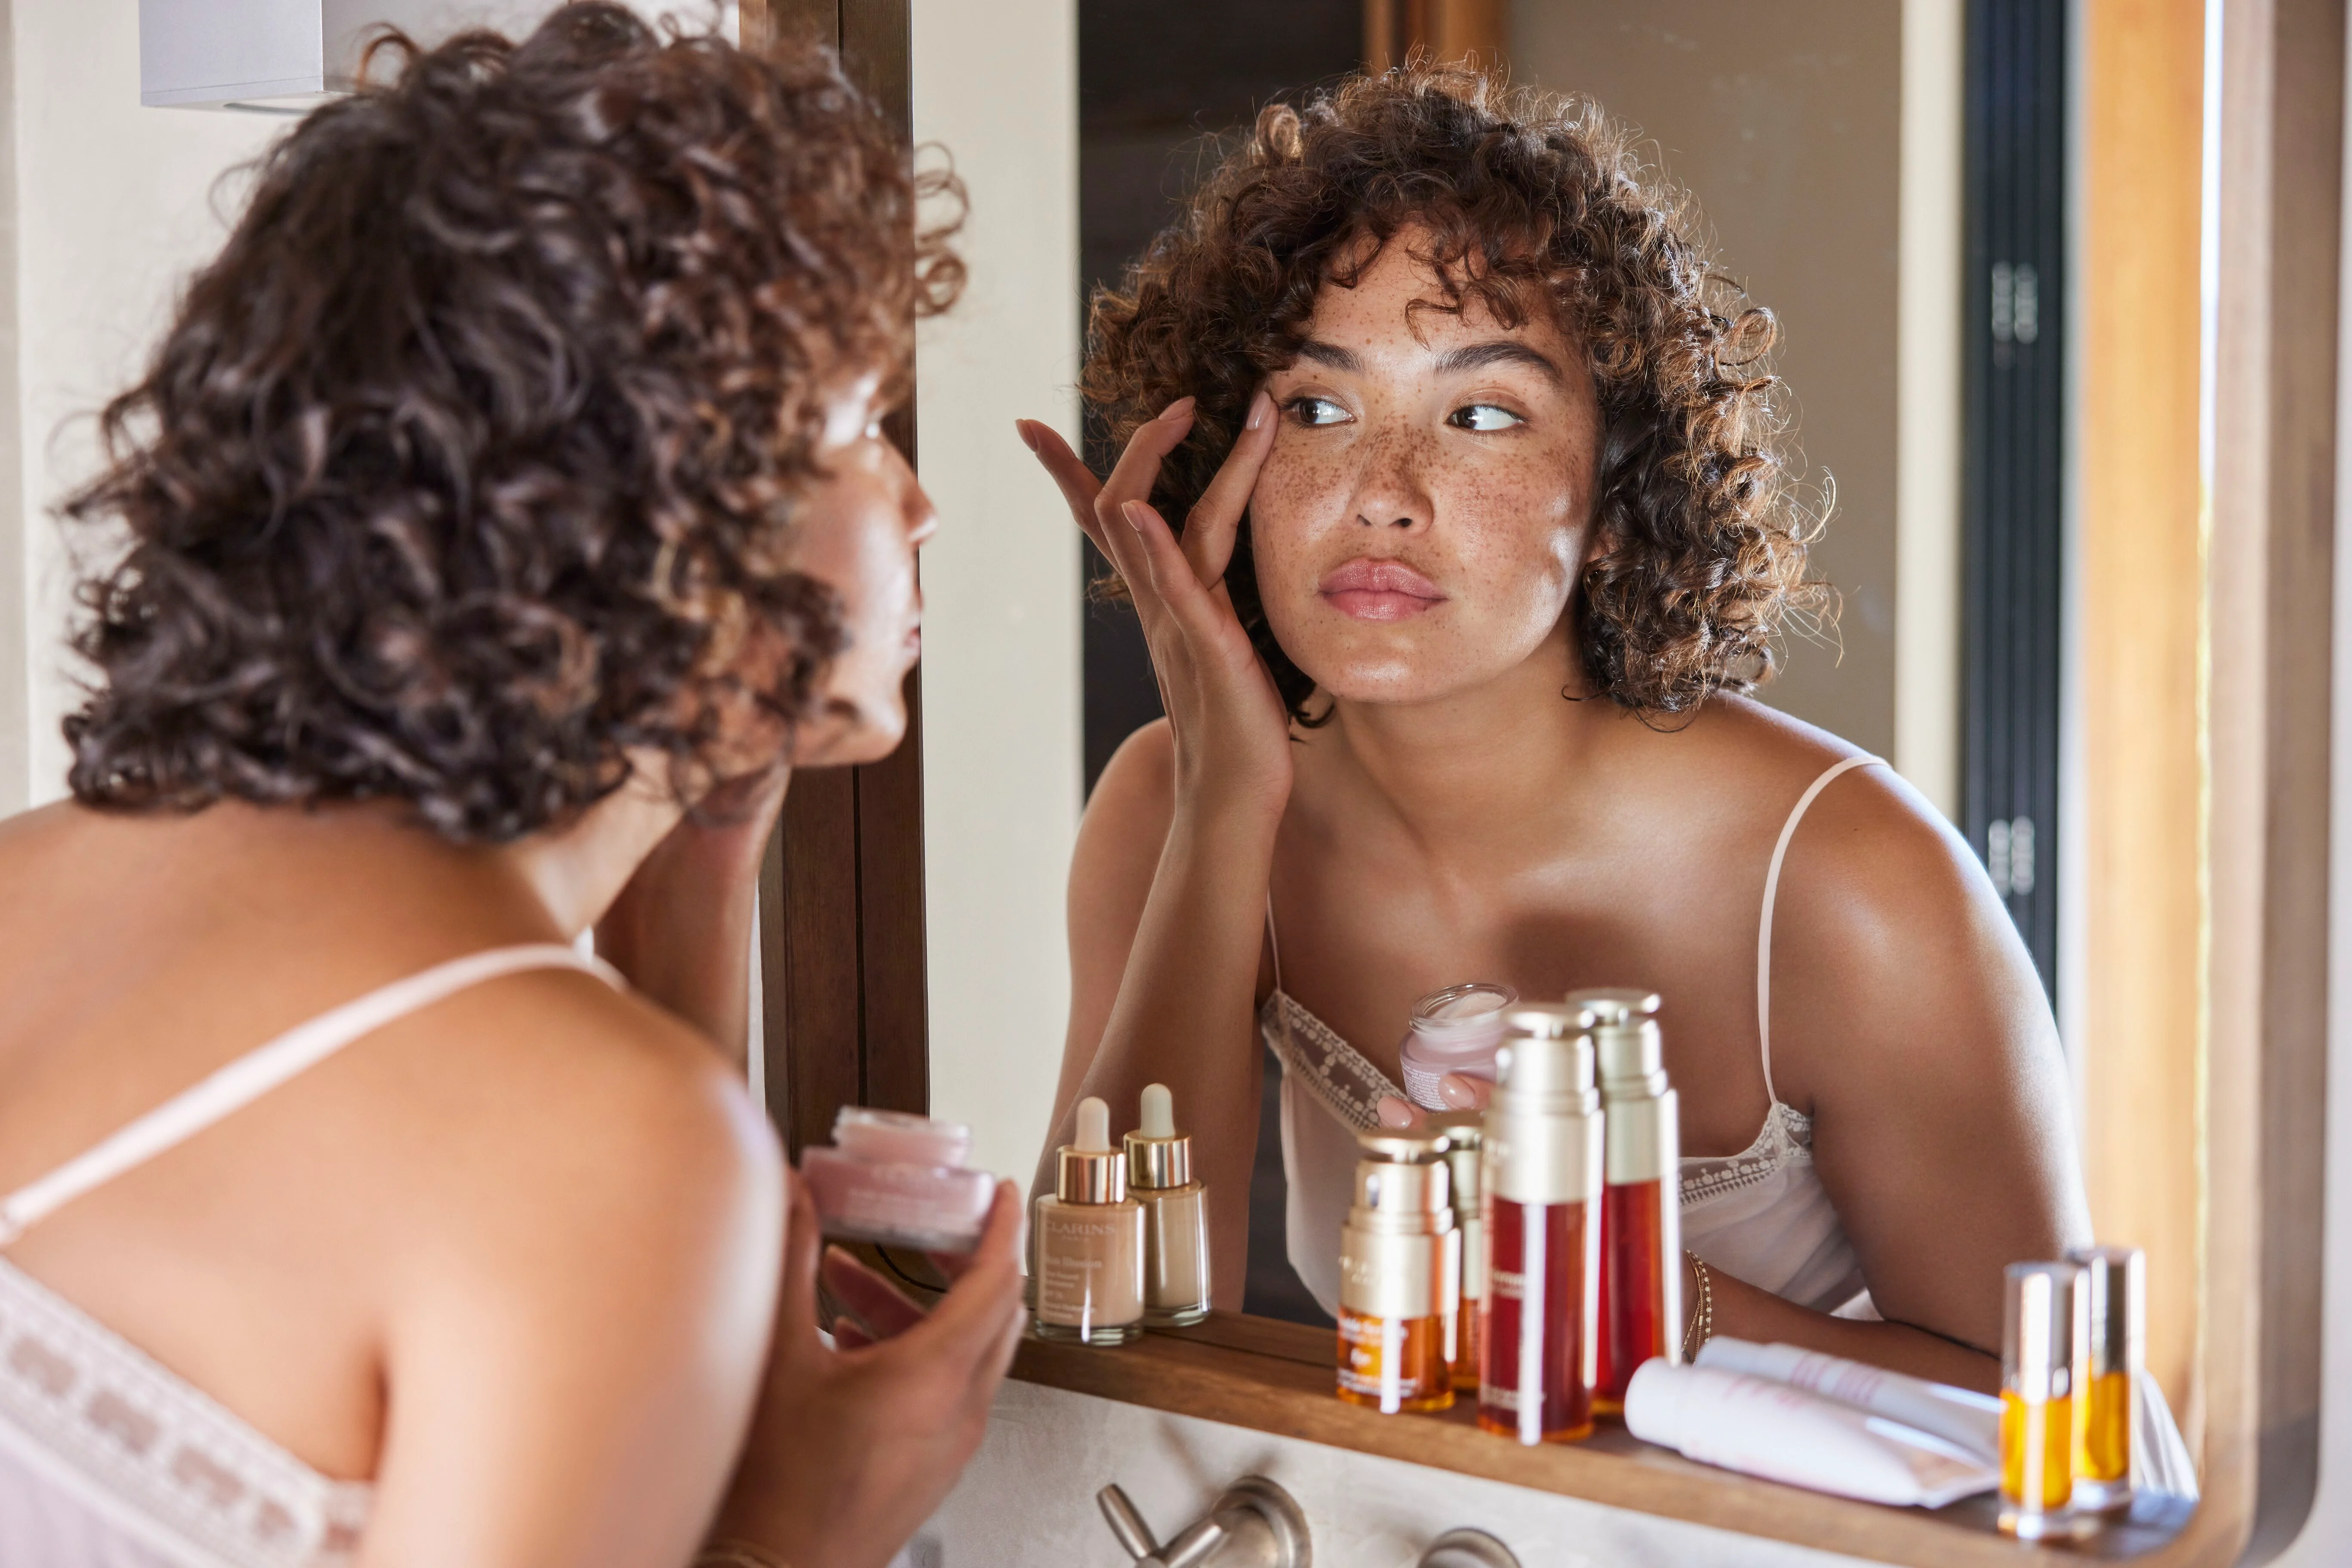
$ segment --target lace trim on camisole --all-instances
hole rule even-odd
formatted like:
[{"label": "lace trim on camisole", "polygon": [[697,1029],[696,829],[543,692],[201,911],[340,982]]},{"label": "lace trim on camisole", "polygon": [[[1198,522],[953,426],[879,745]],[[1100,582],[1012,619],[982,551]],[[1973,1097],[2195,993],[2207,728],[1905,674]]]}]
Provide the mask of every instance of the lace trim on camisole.
[{"label": "lace trim on camisole", "polygon": [[0,1447],[162,1551],[187,1558],[193,1549],[219,1563],[257,1568],[309,1568],[352,1561],[373,1495],[370,1485],[325,1478],[5,1260],[0,1260]]},{"label": "lace trim on camisole", "polygon": [[1681,1200],[1685,1208],[1760,1184],[1789,1165],[1811,1163],[1812,1127],[1811,1118],[1784,1103],[1774,1100],[1758,1134],[1748,1149],[1731,1156],[1684,1156],[1680,1162]]},{"label": "lace trim on camisole", "polygon": [[1261,1034],[1280,1061],[1286,1076],[1303,1083],[1335,1117],[1359,1132],[1379,1129],[1378,1104],[1383,1096],[1405,1097],[1402,1090],[1326,1023],[1278,987],[1269,996],[1259,1014]]}]

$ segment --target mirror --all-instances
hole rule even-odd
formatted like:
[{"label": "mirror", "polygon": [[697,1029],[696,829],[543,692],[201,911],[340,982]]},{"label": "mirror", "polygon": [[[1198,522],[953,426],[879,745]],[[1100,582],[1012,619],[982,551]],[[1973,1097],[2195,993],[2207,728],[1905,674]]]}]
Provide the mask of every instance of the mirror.
[{"label": "mirror", "polygon": [[[2200,1360],[2199,1344],[2242,1312],[2200,1273],[2199,1209],[2230,1129],[2200,1114],[2204,934],[2229,913],[2204,894],[2199,667],[2210,585],[2200,545],[2200,404],[2220,368],[2204,357],[2207,127],[2178,112],[2208,90],[2204,18],[2184,7],[2169,32],[2126,34],[2090,15],[2074,36],[2035,6],[1744,8],[1695,1],[1412,5],[1314,0],[1264,16],[1155,17],[1090,0],[1077,8],[1076,144],[1048,101],[965,112],[946,78],[915,93],[916,134],[949,141],[973,196],[973,294],[924,340],[918,415],[924,475],[954,527],[929,552],[924,794],[933,1113],[973,1124],[976,1163],[1026,1179],[1068,1097],[1062,1043],[1071,1000],[1065,894],[1082,810],[1122,742],[1158,715],[1159,690],[1129,611],[1081,594],[1104,566],[1081,551],[1056,496],[1003,427],[1017,413],[1054,423],[1102,471],[1106,435],[1076,408],[1083,300],[1138,257],[1255,110],[1423,42],[1507,59],[1516,83],[1586,95],[1639,131],[1638,156],[1694,195],[1720,270],[1777,319],[1798,505],[1826,519],[1809,569],[1838,595],[1833,632],[1789,627],[1759,702],[1885,758],[1967,846],[1981,897],[2009,921],[2026,981],[2065,1043],[2036,1111],[2058,1129],[2098,1238],[2147,1251],[2149,1366],[2196,1455],[2245,1419],[2242,1385]],[[1391,1078],[1410,998],[1454,981],[1493,977],[1536,995],[1607,980],[1656,987],[1687,1153],[1737,1155],[1766,1099],[1706,1103],[1747,1071],[1759,1040],[1694,999],[1753,985],[1755,892],[1724,896],[1712,947],[1737,986],[1667,957],[1622,976],[1500,947],[1492,962],[1387,976],[1379,1005],[1357,1005],[1344,977],[1380,911],[1317,895],[1312,842],[1287,824],[1272,857],[1275,911],[1299,997]],[[1277,1070],[1259,1103],[1178,1107],[1187,1129],[1255,1120],[1242,1303],[1260,1315],[1324,1322],[1312,1284],[1268,1239],[1288,1228]],[[1800,778],[1736,852],[1757,894]],[[1776,1053],[1801,1080],[1805,1017],[1774,1013]],[[2213,779],[2217,834],[2231,787]]]}]

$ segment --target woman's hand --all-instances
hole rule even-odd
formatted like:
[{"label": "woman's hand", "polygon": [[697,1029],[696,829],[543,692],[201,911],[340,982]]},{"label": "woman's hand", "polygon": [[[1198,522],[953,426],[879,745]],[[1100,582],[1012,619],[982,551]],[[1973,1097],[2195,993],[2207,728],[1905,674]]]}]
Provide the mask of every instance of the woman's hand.
[{"label": "woman's hand", "polygon": [[[1440,1077],[1439,1092],[1449,1111],[1484,1111],[1489,1103],[1493,1088],[1491,1082],[1465,1074],[1449,1072]],[[1398,1096],[1383,1094],[1376,1104],[1376,1116],[1384,1129],[1416,1130],[1423,1126],[1428,1113],[1411,1102]]]},{"label": "woman's hand", "polygon": [[1188,516],[1181,542],[1148,500],[1161,463],[1192,428],[1193,399],[1182,398],[1135,433],[1108,480],[1099,482],[1050,426],[1019,420],[1015,428],[1060,487],[1082,530],[1117,568],[1128,586],[1149,644],[1173,733],[1180,802],[1248,805],[1280,815],[1292,782],[1286,706],[1234,612],[1224,580],[1240,522],[1276,432],[1272,398],[1261,391],[1253,400],[1243,430],[1215,478]]},{"label": "woman's hand", "polygon": [[[1024,1326],[1017,1258],[1023,1211],[1011,1183],[1000,1183],[986,1231],[951,1289],[927,1316],[845,1253],[821,1253],[816,1215],[802,1184],[794,1179],[778,1326],[761,1396],[736,1476],[712,1531],[713,1539],[745,1541],[799,1568],[883,1568],[942,1500],[982,1440],[989,1408]],[[821,1270],[827,1287],[855,1317],[835,1322],[836,1349],[819,1338],[815,1286]]]},{"label": "woman's hand", "polygon": [[596,928],[596,951],[627,976],[633,988],[698,1028],[740,1066],[748,1042],[749,953],[759,863],[781,810],[791,769],[782,766],[720,782],[696,802],[639,866]]}]

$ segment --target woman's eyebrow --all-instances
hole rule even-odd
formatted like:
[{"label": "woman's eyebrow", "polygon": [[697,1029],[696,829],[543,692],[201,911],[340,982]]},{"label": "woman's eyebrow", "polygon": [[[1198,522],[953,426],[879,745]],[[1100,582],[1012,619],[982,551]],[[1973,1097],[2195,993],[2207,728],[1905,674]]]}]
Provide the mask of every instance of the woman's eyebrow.
[{"label": "woman's eyebrow", "polygon": [[1440,375],[1456,374],[1502,364],[1520,364],[1538,370],[1557,384],[1565,385],[1565,376],[1552,359],[1525,344],[1512,340],[1492,340],[1450,349],[1438,356],[1433,368]]},{"label": "woman's eyebrow", "polygon": [[1297,358],[1313,361],[1329,369],[1347,373],[1357,373],[1362,371],[1362,362],[1355,352],[1344,347],[1320,340],[1310,339],[1300,344],[1297,350]]}]

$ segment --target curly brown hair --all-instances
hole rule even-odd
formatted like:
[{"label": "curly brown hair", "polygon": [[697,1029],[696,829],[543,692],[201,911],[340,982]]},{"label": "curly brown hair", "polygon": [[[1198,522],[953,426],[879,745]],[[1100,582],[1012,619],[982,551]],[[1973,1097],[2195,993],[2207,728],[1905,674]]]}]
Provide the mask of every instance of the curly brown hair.
[{"label": "curly brown hair", "polygon": [[[1628,133],[1588,101],[1509,87],[1483,71],[1416,63],[1264,110],[1118,287],[1096,292],[1082,390],[1102,426],[1118,444],[1179,395],[1199,400],[1192,433],[1164,465],[1154,499],[1171,518],[1189,512],[1228,453],[1257,386],[1296,358],[1324,287],[1351,287],[1400,232],[1421,230],[1443,293],[1431,308],[1458,312],[1474,300],[1508,328],[1546,308],[1585,346],[1601,411],[1595,549],[1582,573],[1577,625],[1583,662],[1597,691],[1643,712],[1684,713],[1714,690],[1746,690],[1771,674],[1782,622],[1828,613],[1827,590],[1806,578],[1806,548],[1818,526],[1790,493],[1776,380],[1766,362],[1777,331],[1769,311],[1748,305],[1710,264],[1691,203],[1641,163]],[[1262,610],[1245,519],[1226,579],[1236,610],[1297,719],[1315,685],[1277,644]]]},{"label": "curly brown hair", "polygon": [[100,807],[194,809],[225,797],[264,802],[400,798],[450,839],[502,841],[561,822],[625,779],[633,747],[715,778],[722,708],[764,712],[785,744],[844,637],[833,591],[785,566],[797,504],[816,478],[825,387],[846,371],[881,370],[902,394],[915,316],[946,308],[962,281],[944,225],[920,226],[917,206],[954,182],[915,173],[904,142],[823,50],[788,44],[761,58],[712,37],[659,36],[617,5],[565,6],[520,43],[477,30],[425,51],[395,36],[376,46],[397,78],[316,110],[258,162],[251,198],[221,255],[192,280],[144,377],[100,415],[108,467],[64,507],[82,526],[121,525],[128,545],[83,585],[74,647],[96,667],[86,704],[66,722],[74,795]]}]

